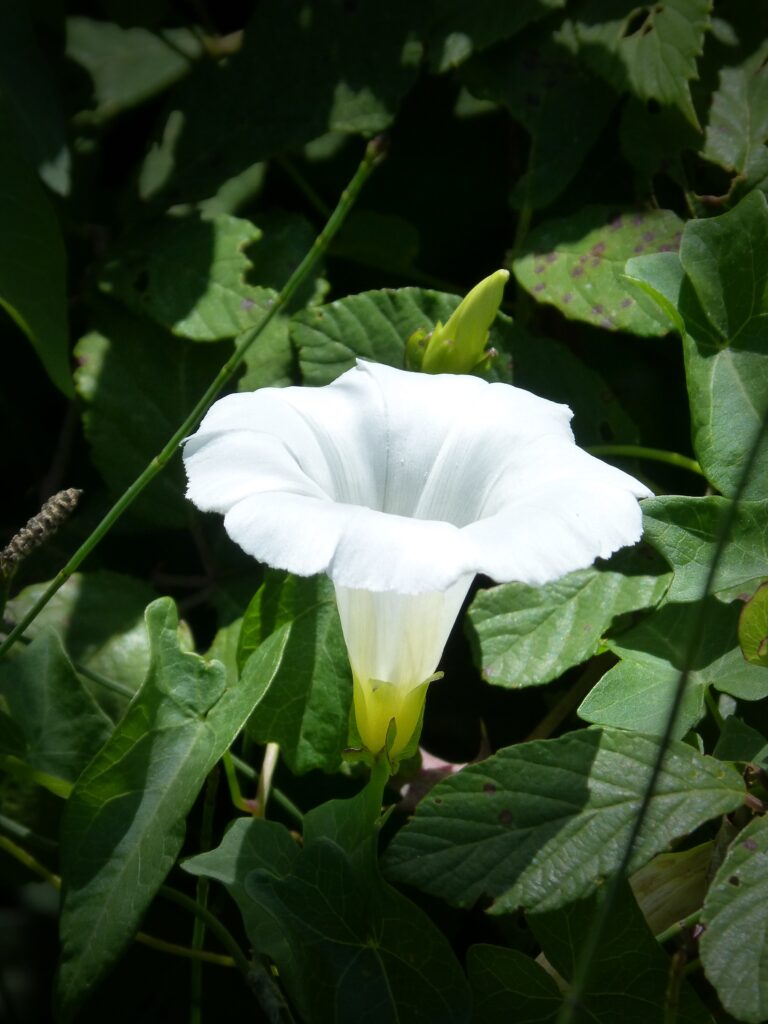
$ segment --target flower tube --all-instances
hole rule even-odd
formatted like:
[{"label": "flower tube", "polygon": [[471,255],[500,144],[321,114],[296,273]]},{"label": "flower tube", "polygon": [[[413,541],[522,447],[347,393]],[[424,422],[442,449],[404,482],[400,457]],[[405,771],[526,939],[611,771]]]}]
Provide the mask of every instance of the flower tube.
[{"label": "flower tube", "polygon": [[569,409],[512,386],[463,375],[414,373],[362,361],[325,388],[272,388],[224,397],[214,405],[184,449],[189,498],[202,510],[223,513],[226,532],[247,552],[266,564],[300,575],[327,573],[333,582],[353,674],[355,718],[362,742],[375,755],[386,747],[394,759],[408,747],[418,729],[428,683],[433,677],[446,641],[476,572],[502,582],[547,583],[639,540],[642,528],[638,499],[651,495],[646,487],[627,474],[596,459],[574,445]]}]

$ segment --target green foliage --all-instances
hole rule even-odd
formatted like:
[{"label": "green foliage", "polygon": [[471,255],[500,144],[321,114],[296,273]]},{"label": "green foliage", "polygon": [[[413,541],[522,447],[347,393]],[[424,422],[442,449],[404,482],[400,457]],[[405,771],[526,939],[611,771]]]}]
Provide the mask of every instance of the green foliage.
[{"label": "green foliage", "polygon": [[246,610],[239,637],[237,657],[245,679],[250,673],[249,664],[276,629],[286,626],[286,640],[281,662],[271,687],[248,726],[249,735],[258,742],[279,742],[287,764],[295,771],[301,773],[316,768],[332,771],[339,767],[342,749],[346,746],[351,695],[351,676],[331,582],[319,577],[304,579],[271,572]]},{"label": "green foliage", "polygon": [[638,253],[676,250],[680,240],[682,223],[671,211],[629,212],[611,213],[607,207],[585,208],[569,220],[544,224],[530,235],[527,246],[532,251],[516,261],[513,268],[517,280],[537,301],[555,305],[565,316],[609,330],[625,330],[638,335],[660,335],[668,332],[670,325],[665,318],[639,307],[622,277],[627,259]]},{"label": "green foliage", "polygon": [[58,997],[63,1015],[70,1016],[131,940],[143,914],[180,852],[185,830],[185,819],[206,777],[229,746],[271,684],[284,650],[285,633],[280,631],[259,651],[246,684],[228,687],[223,666],[183,651],[178,647],[176,610],[168,598],[147,607],[147,623],[152,649],[151,669],[141,692],[104,747],[79,778],[69,799],[62,830],[62,959],[58,982]]},{"label": "green foliage", "polygon": [[[522,905],[535,913],[555,909],[591,894],[619,864],[638,805],[657,756],[660,742],[640,733],[597,729],[572,733],[555,740],[529,742],[505,749],[437,785],[389,846],[385,860],[388,875],[465,908],[483,896],[493,899],[492,912],[501,914]],[[632,852],[629,868],[638,868],[674,837],[740,805],[745,791],[738,773],[714,759],[701,756],[685,744],[671,743],[646,816],[646,829]]]},{"label": "green foliage", "polygon": [[567,669],[586,660],[597,652],[603,635],[614,617],[656,604],[663,596],[669,585],[670,575],[627,575],[607,570],[585,569],[538,588],[516,583],[506,584],[478,594],[469,610],[468,630],[476,648],[476,661],[484,678],[493,684],[515,688],[546,683],[561,676]]},{"label": "green foliage", "polygon": [[65,282],[66,267],[64,246],[55,214],[31,164],[27,159],[16,139],[13,124],[0,94],[0,132],[3,138],[0,172],[3,187],[0,191],[0,217],[3,227],[0,237],[0,302],[32,344],[49,377],[64,394],[71,395],[73,390],[69,368]]},{"label": "green foliage", "polygon": [[[244,0],[235,4],[35,0],[0,6],[0,331],[2,335],[3,547],[54,492],[73,486],[84,493],[71,518],[0,580],[0,858],[3,862],[0,1014],[23,1021],[45,1018],[54,988],[62,1021],[242,1018],[283,1024],[412,1021],[544,1024],[763,1021],[768,1015],[765,890],[768,708],[768,13],[752,0],[515,0],[355,0]],[[387,764],[354,761],[350,671],[330,581],[292,577],[254,562],[231,542],[217,514],[200,514],[187,500],[179,448],[214,397],[201,401],[224,364],[243,356],[223,390],[327,385],[361,358],[408,368],[474,285],[511,269],[478,373],[571,407],[576,441],[647,483],[642,544],[540,587],[478,579],[443,654],[425,709],[421,747],[384,789]],[[382,164],[360,195],[346,192],[344,224],[331,215],[369,139],[386,130],[368,154]],[[58,917],[61,953],[57,982],[49,958]]]},{"label": "green foliage", "polygon": [[[766,870],[768,854],[768,829],[764,818],[758,818],[745,828],[732,843],[706,897],[702,914],[702,922],[707,927],[701,942],[701,952],[707,977],[715,987],[726,1009],[738,1019],[755,1024],[765,1020],[768,1009],[768,978],[766,974],[766,932],[768,904],[766,900]],[[743,942],[745,927],[753,938],[752,942]]]}]

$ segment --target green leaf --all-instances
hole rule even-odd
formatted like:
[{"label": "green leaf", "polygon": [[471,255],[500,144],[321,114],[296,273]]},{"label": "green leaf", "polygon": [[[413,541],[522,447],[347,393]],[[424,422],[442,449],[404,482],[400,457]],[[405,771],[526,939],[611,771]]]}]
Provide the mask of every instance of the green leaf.
[{"label": "green leaf", "polygon": [[[602,131],[617,98],[565,50],[545,38],[528,41],[521,47],[516,41],[498,46],[474,59],[462,69],[461,79],[474,96],[504,105],[531,136],[527,168],[511,190],[511,202],[518,208],[539,209],[548,205],[559,196],[576,174]],[[495,5],[501,9],[514,10],[518,5]]]},{"label": "green leaf", "polygon": [[663,105],[677,106],[693,126],[698,127],[698,120],[692,103],[689,82],[698,77],[696,59],[702,53],[705,34],[709,26],[710,0],[668,0],[639,7],[631,0],[589,0],[579,8],[575,24],[567,24],[566,31],[587,63],[619,91],[628,91],[642,101],[654,100]]},{"label": "green leaf", "polygon": [[122,111],[141,104],[167,88],[188,73],[194,61],[203,51],[196,32],[186,28],[162,29],[152,32],[140,27],[123,28],[109,22],[76,16],[67,19],[66,56],[87,71],[92,80],[94,107],[92,117],[97,122],[106,121]]},{"label": "green leaf", "polygon": [[238,653],[239,663],[244,666],[276,628],[287,627],[284,654],[272,686],[259,706],[258,713],[249,721],[248,734],[258,742],[277,742],[287,763],[294,772],[301,773],[314,769],[333,771],[339,767],[343,750],[347,744],[349,713],[352,697],[351,674],[331,581],[323,576],[302,578],[271,571],[246,611],[241,632]]},{"label": "green leaf", "polygon": [[282,878],[291,872],[300,853],[300,846],[283,825],[263,819],[239,818],[232,823],[218,848],[185,860],[181,866],[190,874],[216,880],[223,884],[239,908],[250,944],[261,955],[271,954],[280,959],[283,984],[294,993],[300,988],[300,969],[277,919],[268,914],[246,892],[246,880],[252,871],[261,869]]},{"label": "green leaf", "polygon": [[749,1024],[762,1024],[768,1017],[768,949],[766,943],[768,932],[768,819],[757,818],[738,834],[715,877],[705,900],[701,920],[706,928],[700,940],[700,950],[706,976],[714,987],[725,1009],[736,1018]]},{"label": "green leaf", "polygon": [[469,999],[463,974],[444,936],[433,925],[426,914],[370,872],[357,872],[347,854],[333,841],[322,837],[306,847],[293,873],[282,880],[267,872],[253,872],[245,884],[251,897],[278,918],[295,954],[300,958],[309,1024],[322,1024],[332,1019],[340,1024],[386,1024],[395,1019],[421,1020],[438,1024],[458,1024],[469,1020]]},{"label": "green leaf", "polygon": [[166,598],[149,605],[146,615],[153,655],[148,680],[109,740],[78,781],[69,800],[62,827],[62,957],[58,979],[58,999],[63,1015],[68,1019],[131,941],[146,909],[176,859],[183,841],[186,817],[208,773],[225,752],[271,684],[283,653],[286,633],[278,631],[251,660],[249,671],[235,688],[227,685],[225,667],[180,650],[177,637],[178,619],[173,602]]},{"label": "green leaf", "polygon": [[36,770],[73,783],[93,755],[106,740],[111,732],[111,723],[82,684],[64,650],[60,638],[51,626],[40,629],[35,640],[18,656],[0,663],[0,696],[23,738],[24,748],[19,755],[24,762]]},{"label": "green leaf", "polygon": [[627,258],[643,252],[652,253],[677,249],[683,225],[675,213],[663,210],[615,213],[607,207],[586,207],[566,219],[545,223],[531,233],[526,244],[529,253],[514,261],[512,268],[517,280],[537,301],[553,305],[569,318],[583,321],[608,330],[622,330],[645,336],[660,336],[671,330],[667,318],[638,304],[636,292],[630,290],[622,277]]},{"label": "green leaf", "polygon": [[0,90],[15,123],[20,143],[46,185],[60,195],[67,195],[70,187],[71,160],[67,142],[67,124],[60,95],[61,90],[48,60],[38,44],[29,7],[18,4],[0,5]]},{"label": "green leaf", "polygon": [[764,583],[746,603],[741,611],[738,628],[739,645],[746,660],[752,664],[768,668],[768,584]]},{"label": "green leaf", "polygon": [[512,583],[479,592],[470,606],[466,627],[475,650],[475,660],[484,679],[493,684],[513,688],[542,684],[558,677],[567,669],[586,660],[597,652],[603,634],[615,616],[658,604],[668,587],[671,575],[625,575],[618,571],[591,568],[574,572],[541,588]]},{"label": "green leaf", "polygon": [[385,130],[391,123],[399,103],[415,79],[423,50],[416,34],[424,14],[406,0],[395,0],[385,5],[366,0],[346,8],[341,0],[318,0],[309,7],[269,0],[258,5],[244,32],[241,48],[224,62],[200,62],[169,102],[169,124],[176,111],[181,115],[163,140],[175,200],[207,198],[221,183],[261,159],[299,147],[329,131],[370,135]]},{"label": "green leaf", "polygon": [[[150,656],[149,643],[144,618],[144,609],[157,595],[148,584],[126,575],[105,571],[75,574],[63,585],[27,629],[27,636],[36,637],[48,626],[53,626],[61,636],[68,654],[74,662],[115,681],[133,692],[139,688],[148,671]],[[28,586],[7,604],[6,615],[18,622],[36,602],[50,584],[45,582]],[[121,713],[125,705],[125,698],[109,693],[90,680],[84,679],[82,684],[113,714]],[[179,642],[186,649],[191,648],[191,637],[187,625],[180,623]]]},{"label": "green leaf", "polygon": [[433,6],[427,29],[427,49],[432,69],[441,72],[460,65],[472,55],[499,41],[506,39],[518,32],[528,24],[545,16],[549,11],[565,7],[565,0],[518,0],[513,4],[501,4],[491,0],[439,0]]},{"label": "green leaf", "polygon": [[[667,308],[675,306],[684,337],[684,349],[695,453],[710,482],[725,495],[732,495],[739,483],[747,456],[768,411],[768,389],[764,387],[768,350],[765,326],[768,313],[768,206],[762,192],[752,192],[731,212],[706,220],[689,221],[684,229],[678,267],[673,256],[662,264],[656,256],[629,261],[626,272]],[[763,436],[743,498],[768,497],[768,438]]]},{"label": "green leaf", "polygon": [[122,244],[106,264],[100,282],[101,290],[119,299],[135,312],[146,316],[180,336],[198,341],[213,341],[236,336],[254,325],[263,315],[274,293],[269,289],[246,284],[246,277],[252,265],[244,250],[261,239],[262,232],[249,221],[225,214],[209,219],[169,217]]},{"label": "green leaf", "polygon": [[[484,895],[494,900],[491,913],[504,913],[522,905],[534,913],[554,909],[590,894],[619,865],[659,750],[659,740],[639,734],[592,728],[554,739],[511,746],[439,783],[420,804],[413,819],[394,837],[385,857],[385,872],[394,880],[414,885],[455,905],[468,907]],[[675,837],[689,832],[705,821],[738,807],[744,799],[744,784],[736,771],[675,740],[670,746],[650,803],[644,829],[631,857],[629,871],[636,870]]]},{"label": "green leaf", "polygon": [[723,761],[753,762],[764,766],[768,765],[768,740],[757,731],[732,715],[725,719],[723,727],[712,755]]},{"label": "green leaf", "polygon": [[[578,1000],[582,1019],[599,1024],[662,1024],[667,1007],[672,1009],[673,1019],[682,1024],[712,1024],[712,1019],[688,983],[682,981],[677,992],[671,991],[670,980],[671,962],[650,931],[628,885],[624,882],[617,891],[590,966],[586,987]],[[529,915],[528,922],[550,964],[566,979],[572,979],[583,950],[589,939],[600,904],[607,894],[604,886],[593,896],[547,914]]]},{"label": "green leaf", "polygon": [[470,946],[467,956],[467,969],[473,996],[474,1013],[473,1024],[496,1024],[504,1020],[513,1021],[517,1024],[549,1024],[554,1019],[561,1005],[561,996],[557,985],[549,973],[534,960],[517,950],[483,944]]},{"label": "green leaf", "polygon": [[0,302],[30,341],[51,380],[68,397],[73,395],[69,358],[65,279],[66,267],[64,247],[57,219],[34,169],[28,162],[16,140],[14,128],[3,98],[0,102],[0,136],[3,140],[0,156],[0,222],[3,227],[0,237]]},{"label": "green leaf", "polygon": [[[461,300],[456,296],[418,288],[366,292],[297,313],[291,320],[291,336],[297,351],[304,383],[314,386],[327,384],[353,365],[358,357],[402,368],[405,361],[405,342],[418,329],[431,330],[438,320],[445,324]],[[581,363],[564,345],[545,337],[529,334],[503,314],[498,314],[491,329],[488,342],[500,354],[492,365],[490,377],[508,382],[512,374],[515,384],[555,401],[567,402],[575,412],[574,425],[577,437],[582,444],[602,442],[618,437],[632,441],[637,431],[602,377]]]},{"label": "green leaf", "polygon": [[[77,343],[75,354],[79,364],[75,377],[77,390],[84,403],[83,419],[94,462],[110,488],[119,495],[136,479],[172,435],[218,371],[229,352],[213,346],[197,346],[173,337],[149,322],[121,312],[117,305],[99,309],[94,318],[94,329]],[[165,527],[187,527],[190,509],[184,497],[185,480],[180,453],[131,505],[131,512],[154,525]]]},{"label": "green leaf", "polygon": [[762,40],[756,51],[739,66],[721,68],[719,76],[719,86],[712,98],[702,155],[726,170],[739,175],[741,187],[752,188],[768,176],[768,76],[765,72],[765,64],[768,57],[768,42]]},{"label": "green leaf", "polygon": [[[643,501],[644,538],[663,555],[673,568],[674,573],[667,600],[678,602],[693,601],[702,596],[712,560],[732,503],[727,499],[715,496],[699,497],[665,496]],[[768,577],[768,502],[742,501],[734,511],[728,539],[718,563],[712,585],[712,593],[725,599],[754,591],[757,581]]]},{"label": "green leaf", "polygon": [[725,605],[711,597],[702,603],[667,604],[615,640],[607,640],[608,646],[623,660],[602,677],[578,709],[579,716],[592,723],[639,730],[657,735],[663,734],[676,689],[700,615],[704,615],[704,624],[686,683],[686,689],[673,734],[680,738],[703,717],[705,692],[708,686],[741,699],[758,700],[768,695],[768,671],[746,662],[736,644],[738,605]]},{"label": "green leaf", "polygon": [[688,181],[684,155],[686,151],[696,152],[702,145],[702,133],[687,120],[677,107],[648,103],[631,97],[622,105],[619,135],[622,155],[627,164],[633,169],[638,185],[636,194],[649,195],[656,187],[653,179],[658,175],[664,175],[670,178],[682,188],[687,188]]}]

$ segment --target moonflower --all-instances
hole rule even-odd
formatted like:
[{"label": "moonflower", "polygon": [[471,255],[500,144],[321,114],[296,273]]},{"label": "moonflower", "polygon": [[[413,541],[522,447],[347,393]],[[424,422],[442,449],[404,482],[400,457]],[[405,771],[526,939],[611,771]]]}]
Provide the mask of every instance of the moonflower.
[{"label": "moonflower", "polygon": [[265,388],[253,393],[232,394],[215,403],[184,448],[189,498],[202,510],[223,513],[226,531],[244,550],[266,564],[303,576],[326,572],[333,582],[352,671],[356,726],[364,745],[376,755],[386,747],[389,729],[389,756],[398,757],[418,731],[427,688],[474,576],[479,572],[497,580],[544,584],[635,542],[641,537],[641,514],[637,499],[651,495],[645,486],[625,473],[594,458],[575,445],[568,408],[509,385],[464,375],[414,373],[359,360],[355,366],[326,387]]}]

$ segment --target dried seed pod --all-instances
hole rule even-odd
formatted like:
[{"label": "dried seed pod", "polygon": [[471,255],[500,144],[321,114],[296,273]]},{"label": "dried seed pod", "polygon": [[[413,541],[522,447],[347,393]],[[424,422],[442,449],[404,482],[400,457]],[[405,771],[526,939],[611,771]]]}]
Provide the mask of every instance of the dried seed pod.
[{"label": "dried seed pod", "polygon": [[39,512],[27,522],[25,526],[12,538],[10,542],[0,553],[0,574],[8,577],[22,559],[29,555],[33,550],[42,545],[49,536],[53,534],[76,507],[82,491],[75,488],[70,488],[57,493],[45,502]]}]

